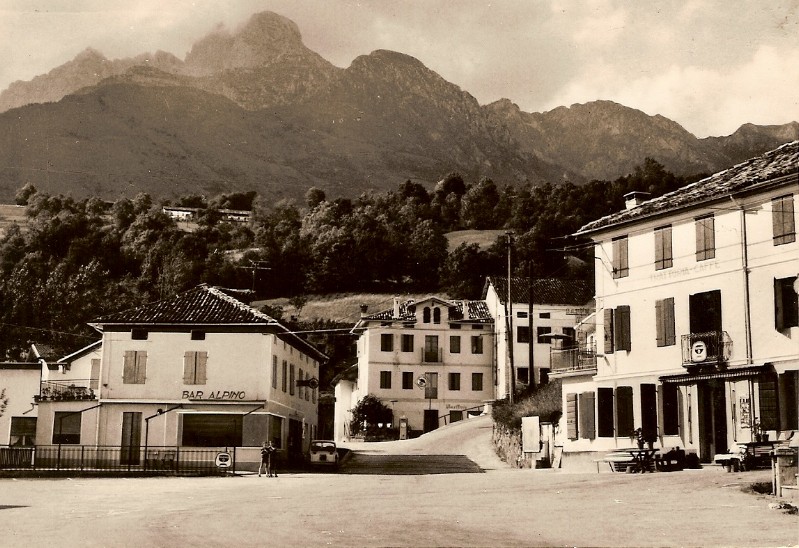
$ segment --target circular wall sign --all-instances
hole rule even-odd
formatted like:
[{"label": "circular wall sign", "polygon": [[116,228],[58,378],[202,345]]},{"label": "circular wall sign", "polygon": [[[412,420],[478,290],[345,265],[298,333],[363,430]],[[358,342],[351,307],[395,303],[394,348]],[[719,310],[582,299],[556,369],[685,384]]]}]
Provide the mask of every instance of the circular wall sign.
[{"label": "circular wall sign", "polygon": [[421,376],[417,378],[416,382],[417,386],[421,388],[425,388],[426,387],[427,381],[425,377]]},{"label": "circular wall sign", "polygon": [[693,362],[702,362],[706,360],[707,356],[707,347],[705,341],[697,341],[692,345],[691,352],[691,358]]}]

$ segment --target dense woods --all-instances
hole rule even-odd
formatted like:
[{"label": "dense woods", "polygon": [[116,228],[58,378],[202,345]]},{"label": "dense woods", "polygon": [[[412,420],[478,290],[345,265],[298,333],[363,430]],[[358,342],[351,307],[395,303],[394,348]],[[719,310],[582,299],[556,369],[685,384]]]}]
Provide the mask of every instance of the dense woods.
[{"label": "dense woods", "polygon": [[[108,204],[96,199],[76,201],[68,197],[47,195],[28,185],[17,192],[17,202],[26,205],[27,223],[11,226],[0,240],[0,350],[7,359],[16,359],[32,340],[74,349],[97,338],[86,323],[99,315],[164,298],[204,282],[225,287],[253,290],[258,298],[355,291],[400,292],[447,292],[451,297],[477,298],[486,275],[506,273],[507,238],[501,236],[488,250],[465,244],[448,252],[446,233],[462,229],[512,229],[514,265],[517,276],[591,277],[592,262],[567,261],[563,238],[590,220],[623,208],[623,194],[636,189],[658,195],[690,182],[667,172],[656,161],[648,160],[630,175],[611,182],[595,181],[583,186],[564,184],[521,187],[500,186],[488,178],[469,183],[456,173],[449,174],[431,190],[408,180],[392,192],[364,194],[356,199],[328,199],[320,189],[310,188],[302,205],[288,201],[269,204],[253,192],[212,197],[187,196],[171,204],[204,208],[191,228],[172,219],[146,194]],[[222,222],[221,208],[252,209],[252,220],[249,224]]]}]

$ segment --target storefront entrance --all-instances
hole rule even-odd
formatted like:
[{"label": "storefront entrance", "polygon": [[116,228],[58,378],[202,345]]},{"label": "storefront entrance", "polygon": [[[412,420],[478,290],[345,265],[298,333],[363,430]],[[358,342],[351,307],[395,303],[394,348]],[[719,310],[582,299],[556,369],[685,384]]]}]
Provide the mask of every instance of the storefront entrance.
[{"label": "storefront entrance", "polygon": [[728,452],[727,431],[727,418],[726,414],[727,402],[724,381],[716,379],[712,379],[697,383],[699,420],[699,453],[700,461],[705,463],[712,462],[715,454]]}]

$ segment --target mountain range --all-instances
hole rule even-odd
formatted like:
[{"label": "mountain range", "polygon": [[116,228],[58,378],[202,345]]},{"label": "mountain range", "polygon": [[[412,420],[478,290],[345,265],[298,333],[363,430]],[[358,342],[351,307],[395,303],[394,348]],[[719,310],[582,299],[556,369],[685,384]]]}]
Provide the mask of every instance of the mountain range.
[{"label": "mountain range", "polygon": [[431,186],[449,172],[459,171],[468,182],[487,175],[499,184],[610,180],[629,173],[649,156],[680,175],[715,172],[799,137],[799,122],[775,126],[744,125],[732,135],[699,139],[672,120],[604,100],[536,113],[525,112],[507,98],[483,106],[466,91],[442,78],[414,57],[383,49],[355,58],[348,68],[338,68],[305,46],[296,23],[268,11],[253,16],[235,31],[218,30],[196,42],[183,60],[163,51],[112,61],[90,47],[65,64],[25,82],[13,82],[0,96],[0,200],[8,200],[26,181],[47,192],[114,199],[144,191],[158,198],[253,190],[270,199],[300,198],[311,185],[324,189],[329,196],[354,196],[364,191],[393,189],[408,179]]}]

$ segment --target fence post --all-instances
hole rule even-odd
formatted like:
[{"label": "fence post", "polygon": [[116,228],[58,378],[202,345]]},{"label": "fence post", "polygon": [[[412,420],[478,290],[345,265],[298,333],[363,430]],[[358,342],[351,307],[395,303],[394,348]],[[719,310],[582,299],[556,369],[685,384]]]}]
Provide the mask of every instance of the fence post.
[{"label": "fence post", "polygon": [[60,442],[58,446],[57,459],[57,465],[56,469],[59,470],[60,470],[61,458],[61,445]]}]

